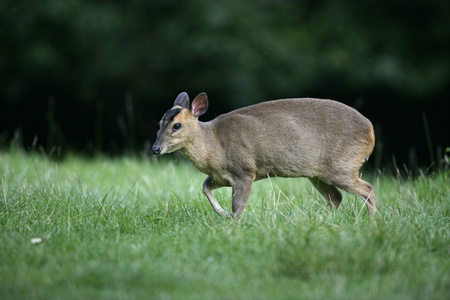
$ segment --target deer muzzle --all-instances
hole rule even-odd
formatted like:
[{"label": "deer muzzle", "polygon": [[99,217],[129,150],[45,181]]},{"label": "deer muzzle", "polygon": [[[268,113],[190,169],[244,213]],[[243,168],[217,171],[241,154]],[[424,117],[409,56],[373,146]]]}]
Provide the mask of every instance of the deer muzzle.
[{"label": "deer muzzle", "polygon": [[160,155],[162,150],[160,146],[155,144],[152,147],[152,153],[155,155]]}]

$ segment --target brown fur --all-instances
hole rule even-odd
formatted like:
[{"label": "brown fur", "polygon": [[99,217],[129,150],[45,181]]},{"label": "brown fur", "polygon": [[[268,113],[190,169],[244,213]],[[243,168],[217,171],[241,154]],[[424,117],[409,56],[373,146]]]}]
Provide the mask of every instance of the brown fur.
[{"label": "brown fur", "polygon": [[[269,177],[307,177],[332,207],[338,208],[342,198],[339,188],[359,196],[365,201],[370,216],[376,212],[373,186],[357,177],[360,167],[373,150],[375,141],[373,127],[370,121],[354,109],[336,101],[310,98],[273,100],[238,109],[218,117],[209,122],[198,122],[198,117],[207,111],[208,101],[205,93],[198,95],[193,101],[191,110],[189,107],[189,99],[186,93],[181,93],[176,99],[174,108],[184,108],[169,121],[161,121],[161,127],[152,150],[156,154],[163,154],[178,150],[201,171],[209,175],[203,186],[203,190],[218,215],[229,215],[219,206],[211,191],[222,186],[231,186],[233,191],[233,215],[239,218],[244,210],[251,191],[253,181]],[[173,127],[176,123],[181,124],[181,128],[177,130]]]}]

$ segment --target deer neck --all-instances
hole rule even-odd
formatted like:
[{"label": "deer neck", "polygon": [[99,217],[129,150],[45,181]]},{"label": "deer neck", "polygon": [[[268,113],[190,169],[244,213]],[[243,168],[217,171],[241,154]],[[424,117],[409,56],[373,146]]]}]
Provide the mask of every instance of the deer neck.
[{"label": "deer neck", "polygon": [[209,174],[208,170],[214,167],[213,164],[214,149],[215,149],[213,141],[214,141],[214,137],[211,131],[211,129],[208,123],[198,122],[195,131],[195,133],[192,137],[186,144],[184,148],[180,149],[181,154],[188,159],[201,171],[207,174]]}]

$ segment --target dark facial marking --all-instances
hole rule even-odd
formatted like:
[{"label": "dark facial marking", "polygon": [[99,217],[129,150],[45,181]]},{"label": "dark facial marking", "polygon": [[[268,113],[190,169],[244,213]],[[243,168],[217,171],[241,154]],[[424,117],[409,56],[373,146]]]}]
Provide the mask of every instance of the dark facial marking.
[{"label": "dark facial marking", "polygon": [[161,126],[165,128],[173,119],[174,117],[180,113],[183,109],[181,108],[175,108],[170,110],[169,110],[163,117],[162,121]]}]

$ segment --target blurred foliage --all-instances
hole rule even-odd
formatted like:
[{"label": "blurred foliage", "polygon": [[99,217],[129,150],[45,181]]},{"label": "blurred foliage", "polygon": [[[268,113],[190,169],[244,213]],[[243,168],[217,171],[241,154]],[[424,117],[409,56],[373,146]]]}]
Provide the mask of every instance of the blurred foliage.
[{"label": "blurred foliage", "polygon": [[[412,110],[411,116],[406,113],[404,123],[416,122],[421,130],[421,113],[429,114],[431,120],[442,116],[442,112],[434,115],[431,108],[448,104],[450,73],[450,2],[445,0],[390,1],[310,0],[213,1],[139,0],[120,1],[52,0],[31,1],[19,0],[2,0],[0,5],[0,68],[1,126],[10,131],[20,127],[28,142],[36,135],[45,140],[83,147],[91,142],[99,149],[108,148],[119,131],[125,140],[133,122],[137,135],[134,142],[152,139],[157,121],[179,92],[186,90],[192,96],[205,90],[214,104],[208,118],[234,108],[270,99],[308,96],[333,98],[356,107],[371,118],[386,138],[385,144],[408,143],[389,136],[389,129],[401,120],[404,110]],[[434,139],[443,144],[449,135],[438,135]],[[439,126],[430,124],[432,130]],[[409,135],[417,135],[414,129]]]}]

